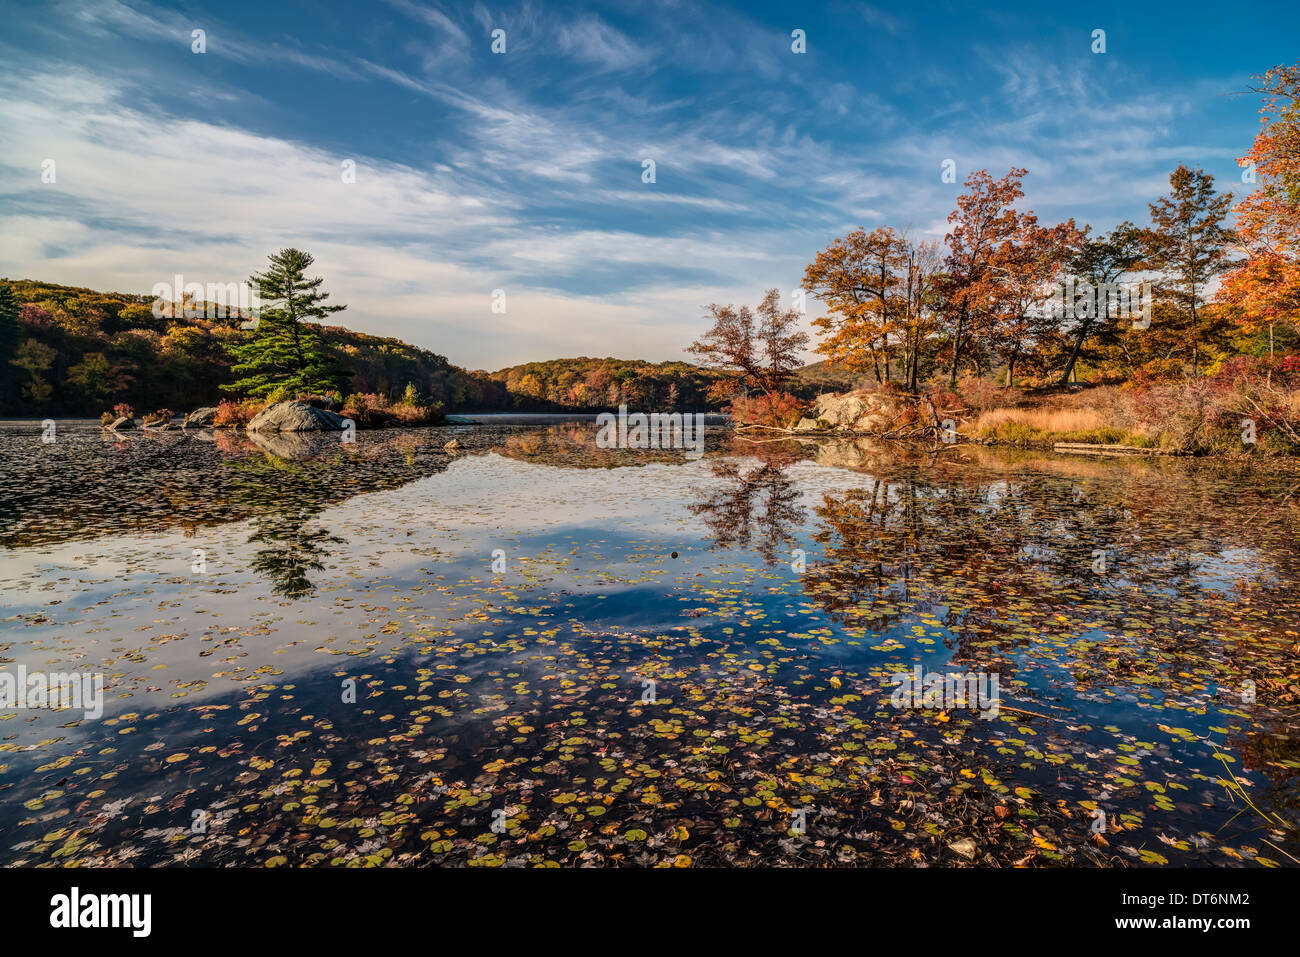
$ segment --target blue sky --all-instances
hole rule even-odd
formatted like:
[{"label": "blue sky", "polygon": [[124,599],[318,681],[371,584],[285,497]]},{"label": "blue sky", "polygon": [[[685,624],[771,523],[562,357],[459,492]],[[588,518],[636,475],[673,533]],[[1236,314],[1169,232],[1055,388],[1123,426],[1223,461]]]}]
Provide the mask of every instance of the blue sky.
[{"label": "blue sky", "polygon": [[[429,0],[294,2],[0,2],[0,274],[139,293],[179,272],[201,283],[243,279],[274,249],[291,244],[312,251],[348,326],[429,347],[472,369],[575,354],[675,360],[700,329],[707,302],[757,302],[771,285],[789,293],[818,249],[857,226],[892,225],[939,239],[967,172],[1028,167],[1025,203],[1050,223],[1072,217],[1102,230],[1127,217],[1141,222],[1178,162],[1207,168],[1225,189],[1244,190],[1235,158],[1245,152],[1258,124],[1254,97],[1240,95],[1253,73],[1300,58],[1300,5],[1263,2],[1203,11],[1192,4],[984,4],[436,3]],[[56,160],[56,183],[41,183],[43,160]],[[206,31],[206,54],[191,52],[194,29]],[[506,314],[490,311],[495,289],[506,291]],[[1094,29],[1106,30],[1106,53],[1092,53]],[[954,160],[958,183],[940,181],[945,159]],[[807,53],[791,51],[795,29],[805,31]],[[356,163],[356,183],[342,182],[341,163]],[[490,50],[496,29],[505,30],[506,53]],[[656,183],[641,181],[645,159],[655,162]]]}]

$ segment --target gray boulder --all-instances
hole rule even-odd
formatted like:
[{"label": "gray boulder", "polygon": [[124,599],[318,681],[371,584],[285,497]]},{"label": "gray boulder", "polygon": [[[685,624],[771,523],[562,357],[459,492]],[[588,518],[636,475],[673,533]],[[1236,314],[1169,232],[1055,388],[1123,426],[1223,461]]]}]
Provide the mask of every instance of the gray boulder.
[{"label": "gray boulder", "polygon": [[320,409],[298,401],[286,401],[271,405],[259,412],[246,427],[247,431],[279,431],[290,432],[313,431],[342,431],[345,427],[345,418],[335,413]]},{"label": "gray boulder", "polygon": [[887,431],[898,412],[892,400],[878,394],[867,392],[848,392],[850,393],[822,395],[817,399],[812,416],[815,421],[823,420],[833,429],[857,432],[876,433]]},{"label": "gray boulder", "polygon": [[214,407],[204,407],[195,410],[185,417],[182,428],[200,427],[201,428],[213,426],[217,409]]}]

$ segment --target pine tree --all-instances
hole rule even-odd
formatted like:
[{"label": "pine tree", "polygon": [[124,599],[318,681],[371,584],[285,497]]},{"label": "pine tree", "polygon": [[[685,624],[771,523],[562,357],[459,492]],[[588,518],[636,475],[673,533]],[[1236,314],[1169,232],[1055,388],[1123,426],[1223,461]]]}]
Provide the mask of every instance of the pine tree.
[{"label": "pine tree", "polygon": [[10,285],[0,285],[0,366],[7,366],[13,357],[18,344],[20,329],[18,314],[18,301]]},{"label": "pine tree", "polygon": [[40,404],[48,401],[52,393],[52,385],[41,375],[51,367],[57,354],[55,349],[35,339],[28,339],[16,350],[14,358],[10,360],[9,364],[24,370],[28,373],[29,378],[22,388],[22,395],[34,403]]},{"label": "pine tree", "polygon": [[1157,298],[1172,305],[1183,317],[1190,330],[1190,357],[1194,375],[1199,375],[1201,370],[1202,315],[1206,290],[1213,278],[1232,266],[1228,253],[1235,238],[1234,231],[1224,225],[1232,204],[1232,193],[1218,194],[1214,187],[1214,177],[1200,169],[1192,170],[1181,164],[1170,176],[1171,192],[1150,205],[1152,226],[1148,233],[1151,264],[1164,275],[1155,290]]},{"label": "pine tree", "polygon": [[287,248],[269,256],[270,265],[266,272],[250,276],[263,303],[256,327],[250,335],[228,346],[227,350],[236,361],[231,370],[245,375],[237,381],[221,387],[228,391],[255,396],[265,396],[282,387],[293,395],[330,393],[336,390],[341,373],[333,364],[318,328],[307,324],[309,320],[320,320],[347,307],[340,305],[326,305],[329,294],[319,290],[323,278],[308,279],[305,274],[315,261],[313,256],[297,249]]}]

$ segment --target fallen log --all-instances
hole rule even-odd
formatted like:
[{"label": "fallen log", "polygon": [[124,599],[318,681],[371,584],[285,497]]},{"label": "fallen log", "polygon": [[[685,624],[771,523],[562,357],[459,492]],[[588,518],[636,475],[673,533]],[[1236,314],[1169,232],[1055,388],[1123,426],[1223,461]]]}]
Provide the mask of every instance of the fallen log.
[{"label": "fallen log", "polygon": [[1133,446],[1058,442],[1053,445],[1054,452],[1105,456],[1158,455],[1173,455],[1177,453],[1165,450]]}]

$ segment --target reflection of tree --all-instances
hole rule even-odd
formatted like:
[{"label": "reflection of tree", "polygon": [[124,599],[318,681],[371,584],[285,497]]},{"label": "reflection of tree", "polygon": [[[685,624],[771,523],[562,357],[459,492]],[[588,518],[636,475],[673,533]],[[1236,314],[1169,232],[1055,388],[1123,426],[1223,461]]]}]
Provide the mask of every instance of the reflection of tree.
[{"label": "reflection of tree", "polygon": [[[809,567],[804,579],[804,589],[838,621],[859,626],[864,612],[871,610],[877,627],[886,627],[898,618],[898,612],[884,612],[896,602],[927,603],[943,612],[958,641],[960,658],[980,636],[973,634],[980,603],[961,600],[972,587],[984,582],[993,594],[1012,575],[1023,545],[1025,531],[1016,496],[1007,494],[991,507],[988,490],[956,482],[939,486],[908,475],[891,482],[876,479],[868,490],[855,489],[841,495],[827,494],[816,512],[821,520],[812,538],[824,547],[823,555]],[[996,628],[996,618],[986,625]]]},{"label": "reflection of tree", "polygon": [[[498,454],[520,461],[556,467],[585,469],[594,468],[637,467],[652,464],[680,464],[689,460],[688,449],[680,448],[599,448],[595,442],[599,429],[592,421],[537,427],[519,428],[509,434],[492,450]],[[706,429],[706,443],[711,432]]]},{"label": "reflection of tree", "polygon": [[266,545],[255,553],[252,564],[255,570],[271,580],[274,594],[296,599],[311,594],[316,589],[307,576],[308,571],[319,571],[325,567],[321,559],[323,543],[341,543],[345,540],[333,536],[325,529],[310,529],[306,525],[317,512],[305,507],[259,516],[255,521],[256,530],[248,542]]},{"label": "reflection of tree", "polygon": [[236,464],[232,486],[235,499],[255,513],[254,530],[249,543],[263,545],[254,555],[252,565],[256,571],[269,579],[274,594],[297,599],[315,591],[307,573],[325,568],[321,558],[326,543],[343,543],[343,539],[332,536],[326,529],[311,528],[307,525],[324,507],[328,500],[320,492],[327,486],[330,470],[342,467],[330,460],[291,461],[268,454],[263,457]]},{"label": "reflection of tree", "polygon": [[777,563],[779,548],[795,539],[794,530],[803,522],[806,510],[798,504],[800,494],[794,482],[787,478],[781,465],[770,462],[744,473],[733,461],[721,461],[712,466],[713,474],[723,482],[722,486],[711,490],[707,498],[689,506],[692,513],[700,516],[713,535],[715,547],[751,547],[752,542],[767,565]]},{"label": "reflection of tree", "polygon": [[[1109,483],[1080,498],[1069,481],[1031,473],[983,477],[904,474],[841,494],[827,494],[815,511],[818,521],[812,537],[824,550],[802,579],[806,595],[843,624],[883,631],[928,610],[945,628],[956,661],[977,661],[1004,673],[1012,655],[1051,643],[1079,689],[1142,692],[1153,689],[1192,704],[1204,695],[1207,682],[1237,682],[1248,663],[1220,653],[1215,633],[1241,631],[1240,617],[1225,621],[1233,606],[1205,580],[1206,554],[1222,553],[1228,544],[1207,528],[1194,540],[1186,528],[1196,513],[1178,514],[1159,497],[1164,490]],[[1093,569],[1095,550],[1107,552],[1104,571]]]},{"label": "reflection of tree", "polygon": [[1265,777],[1269,785],[1268,801],[1255,800],[1257,807],[1271,807],[1272,813],[1265,815],[1251,808],[1256,824],[1267,824],[1274,832],[1275,841],[1282,844],[1295,861],[1300,853],[1300,792],[1296,787],[1295,767],[1300,760],[1300,749],[1290,724],[1274,717],[1270,714],[1263,722],[1247,731],[1230,731],[1224,735],[1224,750],[1227,754],[1239,756],[1242,771]]},{"label": "reflection of tree", "polygon": [[[34,456],[22,449],[28,438],[16,432],[0,432],[0,517],[0,548],[20,548],[122,534],[134,529],[147,533],[180,525],[200,536],[207,527],[250,520],[262,510],[277,510],[282,476],[267,476],[269,494],[261,496],[253,489],[231,487],[241,474],[240,465],[288,458],[311,469],[317,480],[306,488],[321,508],[359,494],[392,488],[445,470],[451,460],[443,450],[448,434],[442,429],[358,433],[356,444],[341,445],[337,434],[250,433],[222,429],[207,438],[200,432],[137,432],[116,436],[69,433]],[[491,450],[492,442],[484,441],[483,451]]]}]

